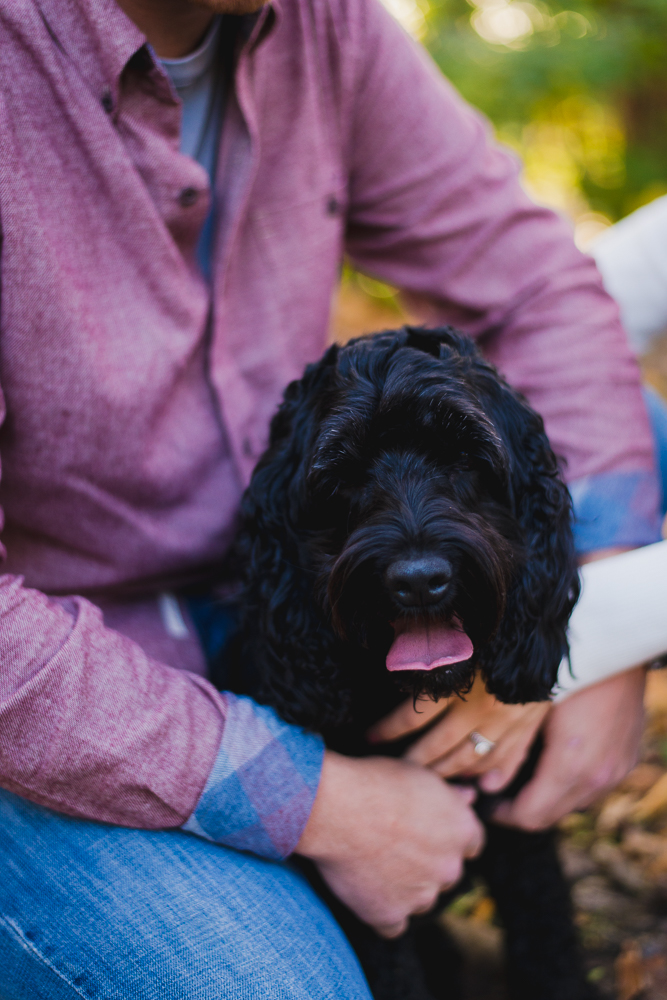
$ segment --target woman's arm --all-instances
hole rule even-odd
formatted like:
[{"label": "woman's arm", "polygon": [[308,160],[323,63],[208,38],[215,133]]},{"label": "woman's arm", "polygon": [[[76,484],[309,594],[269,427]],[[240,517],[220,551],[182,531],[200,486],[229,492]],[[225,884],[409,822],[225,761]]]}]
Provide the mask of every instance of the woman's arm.
[{"label": "woman's arm", "polygon": [[619,304],[622,320],[633,350],[640,355],[647,350],[653,338],[667,329],[667,197],[661,197],[618,222],[596,240],[590,251],[602,275],[606,289]]},{"label": "woman's arm", "polygon": [[653,545],[589,563],[581,568],[582,593],[571,617],[569,631],[571,666],[565,660],[561,665],[554,700],[560,701],[573,693],[616,674],[656,658],[667,652],[667,540]]}]

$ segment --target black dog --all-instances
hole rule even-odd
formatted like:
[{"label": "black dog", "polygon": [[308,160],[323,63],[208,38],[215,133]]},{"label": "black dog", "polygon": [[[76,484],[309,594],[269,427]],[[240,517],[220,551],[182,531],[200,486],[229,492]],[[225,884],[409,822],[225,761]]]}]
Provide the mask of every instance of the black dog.
[{"label": "black dog", "polygon": [[[364,736],[368,727],[398,704],[405,693],[438,697],[468,691],[477,670],[498,699],[515,703],[548,699],[567,648],[566,625],[579,592],[568,495],[540,418],[480,355],[470,339],[450,329],[405,328],[335,346],[286,389],[284,401],[272,423],[270,446],[258,464],[244,499],[240,551],[248,573],[243,605],[244,673],[236,686],[275,707],[285,719],[323,733],[331,748],[358,755],[370,752]],[[511,996],[535,1000],[576,1000],[593,995],[583,980],[570,913],[569,895],[557,863],[553,833],[531,835],[488,826],[488,847],[472,868],[483,873],[505,923]],[[328,898],[363,964],[376,998],[453,998],[456,994],[451,953],[434,916],[412,920],[410,931],[396,943],[381,940],[338,902]]]}]

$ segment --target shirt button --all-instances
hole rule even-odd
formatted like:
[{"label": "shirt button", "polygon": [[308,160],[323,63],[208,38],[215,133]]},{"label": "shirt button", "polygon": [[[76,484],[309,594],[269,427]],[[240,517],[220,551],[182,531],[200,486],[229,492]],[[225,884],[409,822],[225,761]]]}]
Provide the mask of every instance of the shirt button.
[{"label": "shirt button", "polygon": [[178,199],[181,207],[185,208],[192,207],[197,201],[199,197],[199,192],[194,187],[186,187],[181,191]]}]

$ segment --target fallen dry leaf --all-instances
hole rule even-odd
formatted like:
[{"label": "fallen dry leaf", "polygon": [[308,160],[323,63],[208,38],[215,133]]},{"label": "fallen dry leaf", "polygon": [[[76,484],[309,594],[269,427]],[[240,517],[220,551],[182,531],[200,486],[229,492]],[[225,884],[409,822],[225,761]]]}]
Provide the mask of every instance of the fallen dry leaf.
[{"label": "fallen dry leaf", "polygon": [[567,880],[573,882],[597,872],[597,866],[590,856],[589,851],[580,846],[576,846],[563,839],[559,845],[559,855],[563,871]]},{"label": "fallen dry leaf", "polygon": [[664,768],[657,764],[641,762],[637,765],[626,777],[616,790],[619,792],[625,792],[634,793],[638,795],[644,795],[662,776],[665,772]]},{"label": "fallen dry leaf", "polygon": [[645,892],[649,886],[638,864],[630,859],[618,845],[603,841],[599,841],[591,847],[591,858],[620,886],[633,894]]},{"label": "fallen dry leaf", "polygon": [[646,710],[650,716],[656,714],[667,714],[667,671],[663,670],[648,671],[645,699]]},{"label": "fallen dry leaf", "polygon": [[660,877],[667,874],[667,851],[654,859],[647,867],[647,872],[650,878],[657,881],[655,883],[655,888],[662,891],[661,895],[665,895],[666,886],[665,879]]},{"label": "fallen dry leaf", "polygon": [[624,941],[624,945],[614,964],[618,1000],[632,1000],[640,994],[648,984],[648,979],[644,965],[641,948],[635,940]]},{"label": "fallen dry leaf", "polygon": [[631,812],[632,818],[639,822],[644,822],[657,816],[664,811],[667,811],[667,773],[665,773],[657,782],[639,801]]},{"label": "fallen dry leaf", "polygon": [[638,795],[630,792],[611,794],[605,801],[601,808],[596,821],[596,833],[603,836],[612,834],[627,820],[633,815],[638,803]]},{"label": "fallen dry leaf", "polygon": [[638,827],[630,827],[625,831],[622,842],[622,847],[627,853],[638,856],[651,856],[655,857],[667,852],[667,838],[658,834],[648,832]]},{"label": "fallen dry leaf", "polygon": [[470,916],[471,919],[479,922],[490,923],[495,915],[496,907],[494,900],[488,896],[484,896],[475,907]]}]

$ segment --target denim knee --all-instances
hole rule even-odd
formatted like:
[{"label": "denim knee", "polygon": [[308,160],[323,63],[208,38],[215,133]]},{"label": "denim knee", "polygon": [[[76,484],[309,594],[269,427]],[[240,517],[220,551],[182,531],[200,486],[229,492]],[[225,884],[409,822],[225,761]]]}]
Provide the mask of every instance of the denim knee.
[{"label": "denim knee", "polygon": [[653,433],[655,445],[656,459],[662,492],[662,514],[667,513],[667,401],[651,387],[644,386],[643,393]]},{"label": "denim knee", "polygon": [[0,864],[4,873],[0,885],[0,1000],[67,1000],[71,997],[111,1000],[206,1000],[271,998],[278,1000],[371,1000],[356,958],[331,915],[300,875],[287,866],[217,846],[181,831],[141,831],[70,819],[0,790]]}]

